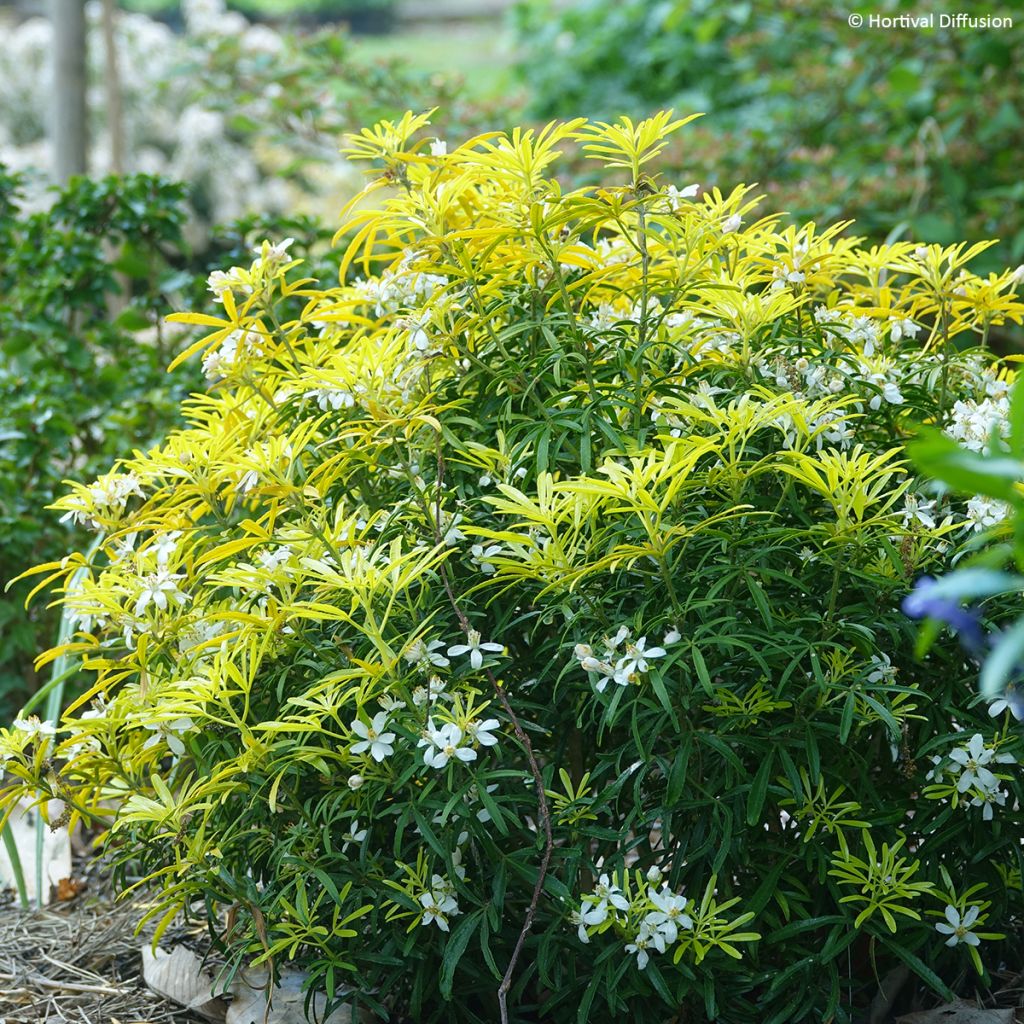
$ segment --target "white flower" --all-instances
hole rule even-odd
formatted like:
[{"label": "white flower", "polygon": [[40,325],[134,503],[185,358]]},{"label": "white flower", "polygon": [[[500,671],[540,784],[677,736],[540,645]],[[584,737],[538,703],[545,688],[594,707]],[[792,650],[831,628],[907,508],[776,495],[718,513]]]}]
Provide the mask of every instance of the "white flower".
[{"label": "white flower", "polygon": [[966,747],[959,747],[950,752],[950,759],[959,766],[960,775],[957,785],[958,792],[963,793],[975,785],[984,790],[995,788],[998,784],[997,778],[987,766],[995,757],[995,750],[985,746],[983,736],[977,732],[971,738]]},{"label": "white flower", "polygon": [[288,250],[294,242],[294,238],[287,238],[277,244],[264,240],[260,246],[255,247],[253,251],[256,256],[263,258],[264,262],[275,266],[287,262],[290,258]]},{"label": "white flower", "polygon": [[433,887],[427,892],[420,895],[419,901],[424,910],[424,914],[420,925],[428,925],[434,922],[444,933],[449,931],[448,917],[456,916],[460,913],[457,902],[449,884],[435,874],[434,879],[442,881],[443,887]]},{"label": "white flower", "polygon": [[599,878],[593,892],[589,898],[597,901],[598,906],[609,906],[622,911],[629,910],[629,904],[622,893],[621,888],[612,881],[607,873],[602,873]]},{"label": "white flower", "polygon": [[13,728],[19,731],[35,737],[51,737],[56,735],[56,727],[50,722],[41,720],[38,716],[33,715],[26,719],[16,718],[12,724]]},{"label": "white flower", "polygon": [[662,933],[649,927],[645,920],[633,942],[626,945],[625,952],[637,955],[637,967],[642,970],[646,967],[649,961],[649,950],[654,949],[660,952],[664,952],[666,947],[666,939]]},{"label": "white flower", "polygon": [[648,659],[655,659],[663,657],[668,653],[661,647],[646,648],[646,636],[640,638],[634,643],[627,643],[625,656],[617,663],[614,679],[619,685],[626,685],[638,675],[647,672],[649,668]]},{"label": "white flower", "polygon": [[891,327],[891,338],[893,342],[898,342],[904,337],[911,340],[915,339],[921,328],[910,319],[895,317],[890,316],[889,323]]},{"label": "white flower", "polygon": [[387,757],[394,753],[393,742],[396,738],[394,733],[385,731],[387,724],[387,711],[381,711],[375,715],[369,726],[357,718],[351,724],[351,731],[362,738],[350,747],[350,753],[358,754],[369,751],[371,757],[377,762],[381,762]]},{"label": "white flower", "polygon": [[892,664],[888,655],[882,653],[877,655],[872,655],[869,666],[871,670],[867,677],[868,682],[875,683],[894,683],[897,670]]},{"label": "white flower", "polygon": [[936,522],[933,515],[936,505],[936,500],[928,501],[913,493],[907,492],[904,497],[903,521],[905,526],[911,526],[915,520],[927,529],[936,529]]},{"label": "white flower", "polygon": [[490,559],[502,554],[502,547],[498,545],[485,546],[481,544],[476,544],[471,547],[471,558],[473,562],[477,564],[479,568],[484,574],[493,575],[496,571],[496,567]]},{"label": "white flower", "polygon": [[738,230],[742,223],[742,218],[739,214],[734,214],[723,221],[721,229],[723,233],[730,233]]},{"label": "white flower", "polygon": [[309,390],[304,393],[303,398],[315,400],[321,411],[339,410],[353,408],[356,403],[356,398],[352,393],[342,388],[326,386]]},{"label": "white flower", "polygon": [[367,832],[366,828],[359,830],[359,823],[357,819],[352,822],[351,830],[342,836],[343,841],[341,847],[341,851],[343,854],[351,843],[360,844],[366,838]]},{"label": "white flower", "polygon": [[177,541],[182,536],[182,531],[172,531],[162,534],[157,537],[150,550],[155,551],[157,564],[161,568],[165,567],[170,557],[177,548]]},{"label": "white flower", "polygon": [[505,649],[503,645],[492,642],[482,642],[480,633],[475,630],[469,630],[466,644],[458,644],[448,648],[447,653],[450,657],[458,657],[468,653],[470,657],[470,662],[473,669],[478,670],[482,667],[484,658],[486,652],[502,654]]},{"label": "white flower", "polygon": [[981,943],[979,937],[969,930],[978,920],[981,909],[977,906],[971,906],[962,917],[960,913],[953,905],[947,905],[945,912],[946,922],[940,922],[934,927],[941,933],[950,936],[945,945],[954,947],[962,942],[975,947]]},{"label": "white flower", "polygon": [[453,699],[445,689],[444,682],[436,675],[429,678],[427,687],[418,686],[413,690],[412,698],[414,706],[419,707],[441,700],[449,700]]},{"label": "white flower", "polygon": [[430,144],[431,155],[435,157],[442,157],[447,155],[447,143],[444,139],[435,138]]},{"label": "white flower", "polygon": [[1018,722],[1024,720],[1024,700],[1015,696],[1015,688],[1010,684],[1004,694],[991,700],[987,713],[992,717],[996,717],[1008,710]]},{"label": "white flower", "polygon": [[664,936],[667,942],[671,943],[676,941],[679,929],[693,929],[693,919],[685,912],[689,902],[687,898],[671,891],[666,886],[660,893],[652,888],[648,889],[648,897],[657,909],[647,914],[643,922]]},{"label": "white flower", "polygon": [[979,495],[968,500],[966,514],[968,523],[972,525],[975,531],[979,531],[997,526],[1009,516],[1010,512],[1009,505],[998,500]]},{"label": "white flower", "polygon": [[458,528],[458,524],[462,521],[462,516],[457,514],[451,515],[444,513],[441,528],[443,531],[443,541],[446,546],[453,547],[460,541],[465,539],[465,534]]},{"label": "white flower", "polygon": [[497,719],[491,718],[483,721],[473,720],[466,724],[466,734],[470,742],[476,742],[483,746],[495,746],[498,742],[498,737],[493,735],[494,731],[500,729],[500,724]]},{"label": "white flower", "polygon": [[666,191],[666,196],[670,210],[674,212],[679,210],[682,204],[681,200],[694,198],[700,190],[700,184],[694,183],[682,189],[678,189],[675,185],[669,185]]},{"label": "white flower", "polygon": [[665,634],[662,641],[665,646],[670,646],[678,642],[681,638],[681,634],[678,629],[673,627]]},{"label": "white flower", "polygon": [[460,745],[463,739],[463,731],[454,723],[446,723],[438,730],[430,730],[427,737],[428,744],[424,757],[425,764],[436,769],[444,768],[452,758],[464,762],[469,762],[477,759],[477,753],[472,747]]},{"label": "white flower", "polygon": [[616,678],[616,667],[608,661],[603,661],[593,656],[589,656],[582,659],[581,664],[582,668],[589,673],[596,673],[598,677],[594,685],[599,692],[603,692],[610,681]]},{"label": "white flower", "polygon": [[184,756],[186,748],[180,737],[186,733],[196,728],[195,724],[190,717],[181,717],[174,720],[155,723],[145,723],[144,728],[155,733],[143,744],[142,749],[149,749],[158,746],[162,741],[177,756]]},{"label": "white flower", "polygon": [[442,640],[434,640],[426,643],[421,639],[417,639],[410,646],[403,656],[409,664],[420,666],[424,671],[428,671],[431,666],[442,667],[448,667],[451,661],[438,651],[445,646]]},{"label": "white flower", "polygon": [[994,806],[1003,807],[1006,803],[1006,793],[998,789],[978,790],[978,794],[972,798],[967,806],[974,807],[983,807],[983,820],[988,821],[994,820]]},{"label": "white flower", "polygon": [[351,791],[356,791],[364,785],[365,779],[361,774],[353,774],[348,777],[347,784]]},{"label": "white flower", "polygon": [[151,602],[160,611],[168,610],[170,600],[180,605],[186,603],[188,596],[178,588],[177,581],[184,578],[184,574],[172,574],[162,570],[156,573],[148,575],[141,579],[141,590],[136,602],[134,615],[140,616]]},{"label": "white flower", "polygon": [[652,884],[656,884],[662,880],[662,870],[656,865],[652,865],[648,870],[646,876],[648,882]]},{"label": "white flower", "polygon": [[570,924],[577,928],[577,934],[580,941],[585,944],[589,944],[589,936],[587,930],[587,926],[588,922],[585,921],[582,913],[578,911],[573,911],[570,915]]}]

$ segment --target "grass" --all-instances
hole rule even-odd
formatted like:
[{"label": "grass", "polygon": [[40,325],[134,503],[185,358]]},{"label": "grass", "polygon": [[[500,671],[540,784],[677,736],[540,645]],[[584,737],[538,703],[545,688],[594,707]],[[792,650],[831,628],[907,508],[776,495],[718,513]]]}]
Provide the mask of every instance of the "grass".
[{"label": "grass", "polygon": [[465,81],[467,98],[473,100],[491,100],[518,91],[519,86],[512,77],[511,67],[513,54],[511,34],[500,20],[446,25],[442,27],[419,26],[387,35],[358,37],[355,44],[362,55],[369,58],[401,59],[416,71],[459,76]]}]

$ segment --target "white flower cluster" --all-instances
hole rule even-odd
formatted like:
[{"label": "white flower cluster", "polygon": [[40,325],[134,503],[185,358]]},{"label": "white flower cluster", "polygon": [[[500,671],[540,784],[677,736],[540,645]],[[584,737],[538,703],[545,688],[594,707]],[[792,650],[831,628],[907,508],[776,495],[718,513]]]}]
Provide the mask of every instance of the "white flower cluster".
[{"label": "white flower cluster", "polygon": [[1004,393],[994,397],[988,396],[979,401],[959,400],[954,403],[946,433],[968,450],[979,452],[988,451],[992,438],[1005,439],[1009,431],[1009,397]]},{"label": "white flower cluster", "polygon": [[99,516],[117,517],[123,512],[130,496],[144,497],[141,485],[143,481],[133,472],[123,474],[112,472],[99,477],[87,490],[86,494],[80,494],[71,499],[75,506],[59,518],[61,522],[70,522],[96,529],[100,529]]},{"label": "white flower cluster", "polygon": [[[417,748],[423,750],[423,762],[428,767],[441,771],[450,763],[468,763],[477,760],[479,747],[494,747],[500,742],[496,733],[500,728],[500,722],[494,718],[481,719],[460,713],[461,704],[455,696],[447,691],[444,682],[433,670],[451,667],[451,658],[469,655],[473,671],[482,669],[486,655],[504,653],[504,647],[496,643],[482,641],[479,632],[470,629],[466,643],[451,645],[444,654],[444,641],[416,638],[402,655],[407,663],[429,676],[427,686],[417,686],[412,693],[412,706],[417,709],[427,706],[434,710],[423,727],[421,716],[407,724],[410,732],[419,734]],[[350,722],[350,729],[357,741],[348,747],[351,754],[368,756],[379,764],[394,754],[397,734],[388,729],[390,716],[406,710],[407,702],[386,694],[378,700],[383,709],[368,721],[358,718]],[[434,721],[444,702],[455,706],[443,710],[445,718]]]},{"label": "white flower cluster", "polygon": [[422,908],[421,926],[429,926],[432,922],[443,932],[449,932],[449,919],[460,914],[454,886],[446,877],[435,873],[432,876],[430,888],[418,895],[418,901]]},{"label": "white flower cluster", "polygon": [[[1005,381],[987,377],[984,381],[986,395],[979,400],[961,399],[954,403],[945,432],[967,450],[981,453],[990,451],[994,440],[997,446],[1008,437],[1010,407],[1008,386]],[[1010,514],[1009,504],[983,495],[976,495],[968,500],[966,510],[967,523],[977,532],[1000,525]]]},{"label": "white flower cluster", "polygon": [[[580,643],[575,646],[574,654],[581,667],[590,675],[598,692],[603,692],[611,681],[621,686],[639,682],[640,677],[649,671],[651,662],[666,656],[668,652],[665,647],[657,646],[648,647],[646,635],[634,641],[630,641],[631,631],[623,624],[613,636],[602,638],[600,652],[596,653],[591,645]],[[668,647],[680,640],[680,634],[674,628],[665,635],[663,642]]]},{"label": "white flower cluster", "polygon": [[[986,745],[981,733],[975,733],[966,745],[954,748],[947,757],[935,756],[931,758],[933,766],[925,778],[935,786],[952,785],[957,795],[963,797],[965,807],[983,807],[983,820],[992,820],[995,806],[1003,807],[1006,802],[1007,794],[999,785],[1006,777],[995,774],[990,766],[1019,763],[1012,754],[997,752],[996,746]],[[946,775],[951,778],[947,784]]]},{"label": "white flower cluster", "polygon": [[203,372],[207,379],[212,380],[222,379],[239,370],[250,360],[260,358],[264,352],[258,344],[258,337],[251,332],[236,331],[231,332],[216,348],[211,349],[204,354],[202,361]]},{"label": "white flower cluster", "polygon": [[654,888],[661,879],[661,871],[654,866],[647,874],[648,886],[639,890],[632,900],[627,899],[621,887],[606,873],[600,876],[593,892],[582,897],[580,909],[571,916],[581,942],[588,943],[593,930],[603,930],[611,920],[631,938],[625,946],[625,952],[636,957],[637,967],[642,970],[648,965],[652,952],[664,953],[668,946],[678,941],[680,932],[693,929],[693,921],[688,912],[690,902],[688,898],[669,889],[665,882],[660,889]]},{"label": "white flower cluster", "polygon": [[405,255],[397,268],[385,270],[379,277],[357,280],[352,287],[365,302],[373,307],[375,315],[379,317],[405,309],[422,307],[439,291],[448,285],[448,277],[411,269],[411,265],[418,257],[418,253],[410,252]]}]

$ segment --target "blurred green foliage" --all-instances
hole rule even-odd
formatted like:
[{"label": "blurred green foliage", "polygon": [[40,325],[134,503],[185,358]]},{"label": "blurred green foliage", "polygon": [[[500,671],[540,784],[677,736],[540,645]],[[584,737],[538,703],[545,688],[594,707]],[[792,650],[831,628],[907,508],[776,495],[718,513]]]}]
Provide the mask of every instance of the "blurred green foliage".
[{"label": "blurred green foliage", "polygon": [[[718,3],[713,0],[581,0],[564,7],[547,0],[526,0],[517,8],[516,21],[522,56],[519,72],[530,84],[537,116],[644,114],[666,105],[712,114],[687,135],[686,146],[667,151],[661,168],[707,186],[757,181],[768,196],[764,212],[786,210],[796,218],[855,219],[855,231],[878,241],[894,233],[945,244],[964,237],[1002,239],[979,263],[979,271],[1017,263],[1024,259],[1024,222],[1018,212],[1024,193],[1018,159],[1024,139],[1024,83],[1014,71],[1014,57],[1024,41],[1023,28],[850,28],[847,11],[825,0],[784,0],[779,4]],[[921,14],[910,0],[882,0],[869,12],[891,17]],[[938,0],[928,8],[936,18],[964,8],[954,0]],[[971,14],[1000,14],[996,9]]]},{"label": "blurred green foliage", "polygon": [[[202,380],[191,366],[168,375],[165,369],[183,340],[162,325],[162,317],[172,310],[201,302],[209,269],[247,258],[254,239],[292,234],[300,255],[319,245],[325,251],[327,234],[307,219],[253,218],[214,230],[208,250],[192,254],[183,236],[186,213],[184,186],[146,175],[97,180],[75,179],[46,211],[24,212],[20,178],[0,169],[0,581],[4,584],[35,563],[60,558],[84,539],[43,507],[64,491],[64,478],[91,480],[117,458],[162,436],[177,416],[181,399]],[[23,606],[30,586],[26,581],[0,595],[0,721],[6,720],[38,684],[32,659],[53,643],[58,617],[37,602],[29,611]]]}]

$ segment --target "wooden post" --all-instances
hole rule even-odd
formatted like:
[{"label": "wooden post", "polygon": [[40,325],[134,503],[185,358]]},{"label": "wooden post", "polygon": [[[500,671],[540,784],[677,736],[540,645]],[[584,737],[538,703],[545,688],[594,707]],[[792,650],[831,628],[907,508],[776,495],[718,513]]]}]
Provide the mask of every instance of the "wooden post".
[{"label": "wooden post", "polygon": [[53,30],[53,65],[51,129],[54,179],[62,184],[73,175],[85,173],[87,166],[86,84],[86,25],[84,0],[49,0],[50,17]]},{"label": "wooden post", "polygon": [[119,175],[125,173],[125,148],[122,92],[117,55],[116,22],[116,0],[102,0],[102,21],[104,41],[106,74],[106,117],[110,143],[110,172]]}]

